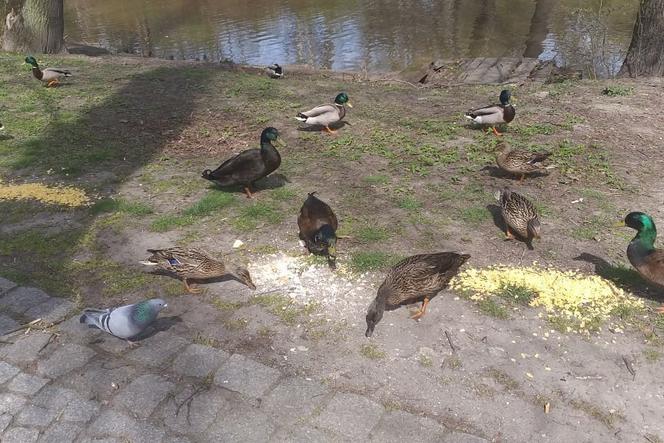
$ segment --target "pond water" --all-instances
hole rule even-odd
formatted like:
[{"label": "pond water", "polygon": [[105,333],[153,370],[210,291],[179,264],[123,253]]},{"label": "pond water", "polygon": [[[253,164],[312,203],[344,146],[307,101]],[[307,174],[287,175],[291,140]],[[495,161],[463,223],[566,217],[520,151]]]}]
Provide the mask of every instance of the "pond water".
[{"label": "pond water", "polygon": [[525,56],[555,61],[560,66],[583,66],[587,74],[607,75],[618,69],[629,44],[639,0],[290,0],[66,0],[65,5],[65,33],[70,40],[103,46],[115,52],[126,52],[167,58],[221,60],[260,65],[276,62],[284,64],[303,64],[340,70],[394,71],[424,65],[438,58]]}]

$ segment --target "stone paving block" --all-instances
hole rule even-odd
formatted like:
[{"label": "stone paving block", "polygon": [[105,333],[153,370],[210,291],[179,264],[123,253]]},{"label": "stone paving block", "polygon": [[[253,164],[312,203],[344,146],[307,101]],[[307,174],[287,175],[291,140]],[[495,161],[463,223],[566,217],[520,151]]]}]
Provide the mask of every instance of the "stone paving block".
[{"label": "stone paving block", "polygon": [[13,416],[11,414],[7,413],[2,413],[4,414],[0,414],[0,433],[4,432],[4,431],[12,420],[13,420]]},{"label": "stone paving block", "polygon": [[21,371],[19,369],[5,362],[0,361],[0,384],[5,383]]},{"label": "stone paving block", "polygon": [[186,434],[193,434],[200,436],[215,420],[218,414],[225,408],[230,409],[231,405],[226,399],[221,389],[216,387],[211,387],[210,390],[204,391],[194,396],[189,404],[185,403],[194,391],[194,387],[190,387],[179,394],[172,400],[170,400],[164,409],[162,415],[164,423],[174,432]]},{"label": "stone paving block", "polygon": [[261,407],[272,419],[281,424],[289,425],[294,423],[304,417],[308,417],[325,400],[325,395],[328,391],[320,383],[313,381],[308,381],[302,378],[297,377],[293,377],[284,380],[264,398]]},{"label": "stone paving block", "polygon": [[0,336],[8,333],[16,328],[20,326],[20,323],[8,316],[4,314],[0,313]]},{"label": "stone paving block", "polygon": [[[78,375],[71,387],[85,396],[89,398],[95,397],[100,398],[108,398],[117,394],[117,388],[121,389],[130,383],[136,378],[141,375],[140,369],[133,365],[122,366],[115,368],[109,368],[101,367],[95,364],[91,364],[86,369]],[[116,388],[112,387],[114,383]]]},{"label": "stone paving block", "polygon": [[77,344],[65,344],[54,352],[47,360],[40,361],[38,365],[38,373],[52,378],[56,378],[69,372],[85,365],[96,353],[91,349]]},{"label": "stone paving block", "polygon": [[59,412],[63,410],[70,402],[80,397],[75,391],[50,385],[43,388],[32,400],[33,404],[56,410]]},{"label": "stone paving block", "polygon": [[18,285],[15,283],[7,279],[0,277],[0,295],[1,295],[14,288]]},{"label": "stone paving block", "polygon": [[[94,421],[87,431],[89,435],[107,436],[116,437],[127,439],[133,443],[156,443],[162,441],[165,434],[163,430],[158,429],[150,424],[145,422],[136,420],[114,410],[106,410]],[[92,441],[96,442],[93,437]]]},{"label": "stone paving block", "polygon": [[32,362],[39,356],[39,352],[46,346],[50,339],[51,335],[46,333],[32,331],[29,335],[22,335],[15,339],[13,344],[4,348],[0,349],[0,358],[15,364],[26,363]]},{"label": "stone paving block", "polygon": [[370,438],[370,442],[389,442],[400,443],[404,441],[415,440],[419,442],[440,442],[443,438],[446,429],[434,420],[418,416],[402,411],[392,411],[384,414],[376,427],[371,431]]},{"label": "stone paving block", "polygon": [[21,426],[32,427],[45,427],[49,425],[53,419],[57,416],[58,412],[57,410],[44,408],[39,406],[32,405],[24,406],[21,411],[17,416],[16,423]]},{"label": "stone paving block", "polygon": [[112,354],[121,354],[131,348],[130,343],[125,340],[114,337],[108,334],[103,334],[98,341],[101,341],[96,345],[106,352]]},{"label": "stone paving block", "polygon": [[100,408],[99,403],[93,400],[85,400],[81,398],[74,398],[65,408],[62,413],[62,419],[66,421],[77,422],[87,422],[95,415],[96,415]]},{"label": "stone paving block", "polygon": [[80,316],[77,315],[57,325],[60,332],[69,336],[67,340],[84,341],[91,341],[102,334],[107,334],[97,328],[92,328],[80,323]]},{"label": "stone paving block", "polygon": [[278,380],[281,375],[279,371],[247,358],[239,354],[234,354],[229,359],[217,372],[215,376],[214,383],[226,389],[232,390],[251,397],[260,397]]},{"label": "stone paving block", "polygon": [[459,432],[450,432],[444,436],[440,443],[487,443],[490,441],[483,438],[470,434]]},{"label": "stone paving block", "polygon": [[20,287],[10,291],[10,292],[0,298],[0,308],[3,308],[18,314],[22,314],[35,306],[44,302],[50,298],[46,293],[39,289],[28,287]]},{"label": "stone paving block", "polygon": [[56,297],[52,297],[45,301],[35,306],[26,311],[23,315],[31,320],[41,318],[43,321],[51,323],[60,321],[66,317],[74,308],[74,304],[71,302],[62,298]]},{"label": "stone paving block", "polygon": [[191,344],[177,357],[173,365],[173,371],[182,375],[196,377],[204,377],[218,369],[220,365],[230,357],[228,353],[211,347],[198,344]]},{"label": "stone paving block", "polygon": [[146,374],[134,380],[121,391],[116,397],[114,401],[115,405],[120,405],[125,407],[138,417],[147,418],[152,414],[158,405],[176,386],[162,377],[152,374]]},{"label": "stone paving block", "polygon": [[87,438],[80,441],[80,443],[127,443],[127,439],[125,438],[103,437],[98,437],[94,438]]},{"label": "stone paving block", "polygon": [[217,419],[207,431],[202,441],[215,442],[235,442],[252,443],[267,442],[276,428],[275,424],[265,414],[243,402],[239,402],[232,405],[231,409],[218,415]]},{"label": "stone paving block", "polygon": [[39,434],[39,430],[19,427],[14,427],[5,432],[2,437],[2,443],[31,443],[36,442]]},{"label": "stone paving block", "polygon": [[[307,426],[298,426],[293,429],[287,428],[283,428],[273,435],[269,442],[280,443],[335,443],[341,441],[331,433],[327,433],[321,430]],[[405,440],[409,442],[414,440]]]},{"label": "stone paving block", "polygon": [[190,343],[182,337],[166,332],[159,332],[153,336],[139,342],[141,346],[137,349],[129,353],[129,358],[141,364],[153,366],[159,366],[168,360],[171,360],[174,355],[180,351],[180,349]]},{"label": "stone paving block", "polygon": [[313,422],[315,424],[323,428],[328,429],[352,440],[357,441],[366,441],[370,431],[378,422],[384,410],[382,406],[364,397],[354,394],[337,393],[334,397],[323,411]]},{"label": "stone paving block", "polygon": [[14,394],[8,393],[0,393],[0,414],[8,413],[14,415],[20,411],[23,406],[26,402],[25,398]]},{"label": "stone paving block", "polygon": [[46,430],[38,440],[39,443],[71,443],[75,441],[76,437],[80,434],[83,429],[80,425],[74,423],[62,422],[56,422]]},{"label": "stone paving block", "polygon": [[19,373],[8,385],[8,389],[14,392],[31,396],[37,392],[50,381],[44,378],[39,377],[24,373]]}]

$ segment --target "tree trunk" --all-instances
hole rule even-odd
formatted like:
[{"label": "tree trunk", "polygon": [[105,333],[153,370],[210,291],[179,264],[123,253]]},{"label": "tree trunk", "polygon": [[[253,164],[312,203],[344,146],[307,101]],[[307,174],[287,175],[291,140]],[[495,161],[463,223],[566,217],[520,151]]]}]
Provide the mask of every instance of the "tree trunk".
[{"label": "tree trunk", "polygon": [[664,58],[661,54],[664,50],[664,0],[641,0],[640,6],[633,32],[632,40],[625,59],[618,75],[631,77],[644,76],[664,76]]},{"label": "tree trunk", "polygon": [[8,51],[23,52],[57,53],[64,50],[64,23],[63,0],[26,0],[9,2],[13,9],[6,16],[4,33],[2,40],[2,49]]},{"label": "tree trunk", "polygon": [[555,5],[555,0],[537,0],[534,12],[532,17],[527,41],[523,56],[527,58],[537,58],[543,52],[543,43],[548,35],[551,13]]}]

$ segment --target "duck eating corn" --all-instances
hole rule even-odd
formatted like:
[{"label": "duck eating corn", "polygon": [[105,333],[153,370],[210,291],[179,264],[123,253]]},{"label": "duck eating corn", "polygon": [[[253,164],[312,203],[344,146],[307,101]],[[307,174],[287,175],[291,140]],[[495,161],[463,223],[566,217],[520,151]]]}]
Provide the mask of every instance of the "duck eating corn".
[{"label": "duck eating corn", "polygon": [[299,235],[300,239],[304,241],[306,247],[311,254],[321,254],[326,256],[330,267],[335,268],[336,253],[336,249],[338,222],[336,215],[330,206],[315,196],[315,192],[311,192],[308,196],[301,208],[298,218]]}]

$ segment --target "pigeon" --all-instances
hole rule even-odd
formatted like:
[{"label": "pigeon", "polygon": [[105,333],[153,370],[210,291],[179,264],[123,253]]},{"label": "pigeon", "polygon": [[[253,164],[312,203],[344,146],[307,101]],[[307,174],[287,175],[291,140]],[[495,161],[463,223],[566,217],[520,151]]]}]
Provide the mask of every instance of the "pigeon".
[{"label": "pigeon", "polygon": [[127,340],[131,345],[132,343],[129,339],[138,335],[144,331],[149,325],[155,321],[160,311],[168,306],[163,299],[151,299],[136,303],[115,308],[101,309],[85,309],[80,319],[80,322],[103,330],[116,337]]}]

